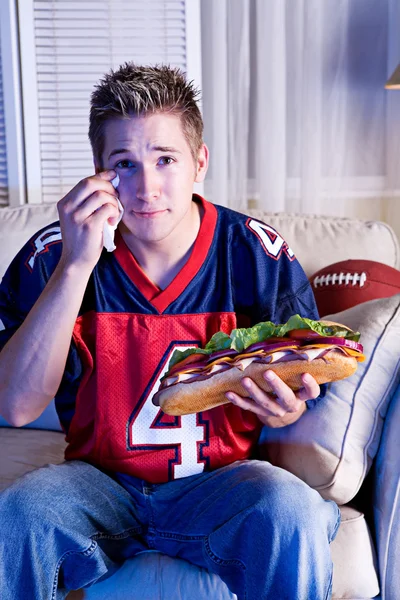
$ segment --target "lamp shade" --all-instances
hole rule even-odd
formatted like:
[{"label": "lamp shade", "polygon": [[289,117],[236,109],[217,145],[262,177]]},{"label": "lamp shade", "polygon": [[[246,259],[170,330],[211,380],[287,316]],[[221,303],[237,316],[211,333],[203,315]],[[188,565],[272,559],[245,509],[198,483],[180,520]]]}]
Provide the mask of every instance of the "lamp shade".
[{"label": "lamp shade", "polygon": [[400,89],[400,64],[399,64],[390,78],[386,83],[385,88],[388,89]]}]

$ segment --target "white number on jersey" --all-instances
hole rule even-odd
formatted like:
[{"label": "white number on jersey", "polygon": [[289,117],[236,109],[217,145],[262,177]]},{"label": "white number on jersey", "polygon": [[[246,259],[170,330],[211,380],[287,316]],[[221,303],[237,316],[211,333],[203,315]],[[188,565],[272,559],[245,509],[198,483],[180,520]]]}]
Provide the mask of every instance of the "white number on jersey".
[{"label": "white number on jersey", "polygon": [[291,261],[295,259],[294,253],[282,237],[271,227],[258,221],[251,219],[249,219],[246,224],[248,228],[254,232],[260,240],[267,254],[276,260],[280,258],[282,251],[286,254]]},{"label": "white number on jersey", "polygon": [[130,426],[130,446],[147,446],[151,447],[158,446],[180,446],[181,464],[174,463],[172,466],[174,479],[201,473],[204,469],[204,462],[200,462],[198,454],[199,442],[205,442],[205,426],[197,424],[197,414],[184,415],[180,417],[180,424],[167,427],[154,424],[162,410],[152,403],[152,399],[159,387],[161,377],[166,373],[171,356],[176,348],[183,351],[192,346],[185,346],[177,344],[171,348],[162,365],[159,374],[150,390],[142,407]]}]

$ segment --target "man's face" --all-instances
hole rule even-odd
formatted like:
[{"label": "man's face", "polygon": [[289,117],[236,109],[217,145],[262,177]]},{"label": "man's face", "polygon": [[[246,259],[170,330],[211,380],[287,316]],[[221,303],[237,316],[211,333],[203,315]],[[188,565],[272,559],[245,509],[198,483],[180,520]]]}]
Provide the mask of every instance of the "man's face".
[{"label": "man's face", "polygon": [[204,179],[207,168],[207,149],[204,145],[195,164],[181,126],[180,117],[165,113],[155,113],[148,116],[109,120],[105,125],[104,133],[105,141],[102,164],[103,169],[114,169],[120,177],[120,182],[118,187],[119,197],[125,211],[122,221],[122,230],[145,243],[159,242],[169,237],[175,239],[192,224],[197,207],[192,201],[193,183]]}]

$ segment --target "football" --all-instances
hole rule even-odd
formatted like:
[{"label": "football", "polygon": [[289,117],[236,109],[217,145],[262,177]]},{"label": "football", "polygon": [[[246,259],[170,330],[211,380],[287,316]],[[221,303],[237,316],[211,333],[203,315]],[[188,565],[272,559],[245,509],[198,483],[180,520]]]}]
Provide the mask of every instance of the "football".
[{"label": "football", "polygon": [[400,292],[400,271],[383,263],[366,260],[346,260],[328,266],[320,270],[309,278],[314,294],[320,317],[340,312],[358,304],[375,299],[392,296]]}]

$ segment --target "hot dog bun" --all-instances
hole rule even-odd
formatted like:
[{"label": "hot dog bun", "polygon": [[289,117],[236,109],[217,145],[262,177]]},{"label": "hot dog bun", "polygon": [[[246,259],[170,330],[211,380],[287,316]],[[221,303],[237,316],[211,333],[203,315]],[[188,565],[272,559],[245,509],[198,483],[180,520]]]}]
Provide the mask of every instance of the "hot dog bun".
[{"label": "hot dog bun", "polygon": [[301,375],[309,372],[319,384],[343,379],[353,374],[357,368],[357,359],[332,349],[321,358],[317,358],[311,361],[297,360],[273,363],[270,365],[254,362],[244,369],[233,368],[223,372],[214,374],[206,379],[187,383],[183,382],[167,387],[157,392],[153,398],[153,403],[161,407],[166,414],[176,416],[201,412],[230,402],[224,395],[230,390],[244,397],[249,395],[241,384],[242,377],[250,377],[266,392],[272,392],[270,384],[264,379],[263,374],[268,370],[274,371],[291,389],[296,390],[303,386]]}]

